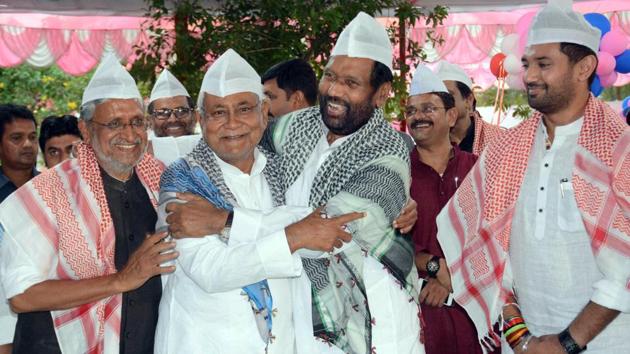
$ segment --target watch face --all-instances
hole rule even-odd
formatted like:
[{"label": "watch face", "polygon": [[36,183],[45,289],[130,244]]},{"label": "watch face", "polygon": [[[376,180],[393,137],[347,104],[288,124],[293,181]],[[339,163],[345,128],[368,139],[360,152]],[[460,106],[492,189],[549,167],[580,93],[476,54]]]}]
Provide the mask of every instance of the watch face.
[{"label": "watch face", "polygon": [[431,274],[432,274],[436,273],[439,269],[439,264],[437,261],[433,260],[432,260],[427,263],[427,272]]}]

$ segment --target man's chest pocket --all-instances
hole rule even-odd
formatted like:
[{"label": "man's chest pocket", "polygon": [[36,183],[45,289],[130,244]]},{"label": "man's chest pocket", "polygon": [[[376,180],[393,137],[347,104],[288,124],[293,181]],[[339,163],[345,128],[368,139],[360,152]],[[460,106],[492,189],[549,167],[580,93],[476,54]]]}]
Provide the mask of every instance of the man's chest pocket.
[{"label": "man's chest pocket", "polygon": [[572,232],[578,232],[585,229],[581,215],[578,208],[572,183],[570,181],[561,183],[558,199],[557,200],[557,212],[558,226],[561,231]]}]

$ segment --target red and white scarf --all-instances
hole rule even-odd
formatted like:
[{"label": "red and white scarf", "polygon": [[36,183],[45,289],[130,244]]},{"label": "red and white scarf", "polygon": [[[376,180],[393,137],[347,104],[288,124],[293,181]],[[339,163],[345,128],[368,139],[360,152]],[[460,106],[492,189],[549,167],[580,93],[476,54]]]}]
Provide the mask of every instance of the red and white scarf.
[{"label": "red and white scarf", "polygon": [[490,142],[506,130],[498,125],[491,124],[485,121],[479,116],[475,116],[473,122],[475,126],[475,130],[472,151],[473,154],[480,156],[484,149]]},{"label": "red and white scarf", "polygon": [[[542,114],[538,112],[514,129],[506,131],[489,145],[458,190],[437,218],[438,237],[450,270],[455,299],[466,311],[475,324],[481,343],[487,342],[495,335],[491,327],[498,319],[507,294],[512,293],[511,284],[504,278],[512,221],[519,192],[526,170],[536,131],[542,119]],[[585,109],[584,122],[578,138],[578,145],[572,177],[577,204],[587,232],[590,236],[593,253],[597,258],[601,257],[624,264],[630,255],[630,130],[610,107],[591,96]],[[630,293],[630,279],[626,279],[626,290]]]},{"label": "red and white scarf", "polygon": [[[20,200],[24,208],[36,226],[37,231],[20,237],[24,242],[27,237],[31,247],[37,248],[38,244],[42,245],[41,257],[32,260],[39,269],[48,271],[49,279],[88,279],[115,273],[114,253],[115,247],[115,230],[107,202],[98,163],[92,147],[81,142],[77,147],[77,158],[63,163],[41,174],[16,192],[16,199]],[[121,294],[66,310],[51,311],[55,329],[61,350],[67,353],[118,353],[119,346],[121,315]],[[163,165],[147,154],[134,170],[147,190],[154,207],[156,207],[160,176],[163,170]],[[57,264],[55,269],[48,269],[51,263]],[[51,260],[49,255],[51,251],[56,253]]]}]

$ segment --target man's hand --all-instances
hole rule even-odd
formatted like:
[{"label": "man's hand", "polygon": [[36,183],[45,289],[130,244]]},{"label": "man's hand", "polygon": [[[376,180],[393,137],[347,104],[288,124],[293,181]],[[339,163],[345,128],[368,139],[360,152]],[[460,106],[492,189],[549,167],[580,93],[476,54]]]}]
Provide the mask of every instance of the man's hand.
[{"label": "man's hand", "polygon": [[302,248],[319,251],[329,252],[336,248],[341,248],[344,242],[351,242],[352,236],[348,232],[344,231],[343,226],[348,223],[366,216],[362,213],[354,212],[330,218],[323,218],[321,215],[321,208],[318,208],[302,220],[286,227],[285,231],[290,250],[292,253]]},{"label": "man's hand", "polygon": [[139,247],[129,258],[128,262],[120,272],[116,274],[117,287],[120,293],[130,291],[136,289],[141,286],[150,278],[156,275],[167,273],[171,273],[175,270],[175,266],[161,266],[162,263],[176,259],[178,255],[178,251],[174,251],[175,245],[175,241],[165,241],[164,239],[167,235],[166,231],[148,236]]},{"label": "man's hand", "polygon": [[426,287],[425,285],[420,294],[419,301],[427,305],[435,307],[442,307],[448,296],[450,292],[446,287],[441,284],[438,280],[433,278],[429,278]]},{"label": "man's hand", "polygon": [[176,202],[168,203],[165,210],[169,214],[165,221],[169,224],[168,229],[171,235],[176,238],[197,237],[203,237],[207,235],[218,234],[224,229],[228,214],[226,210],[217,208],[205,199],[197,195],[190,193],[177,193],[177,199],[184,201],[186,203],[178,203]]},{"label": "man's hand", "polygon": [[439,261],[440,268],[436,276],[437,279],[440,283],[442,285],[450,292],[452,292],[452,286],[450,277],[450,273],[448,267],[444,258],[440,258]]},{"label": "man's hand", "polygon": [[417,204],[414,199],[409,198],[409,199],[401,212],[398,217],[393,223],[393,227],[400,230],[400,232],[404,234],[410,232],[414,226],[417,220]]}]

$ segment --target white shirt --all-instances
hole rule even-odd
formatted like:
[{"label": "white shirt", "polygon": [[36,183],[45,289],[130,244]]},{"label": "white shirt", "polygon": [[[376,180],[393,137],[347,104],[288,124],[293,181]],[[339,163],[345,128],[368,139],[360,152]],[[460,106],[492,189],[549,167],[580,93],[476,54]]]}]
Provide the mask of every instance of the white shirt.
[{"label": "white shirt", "polygon": [[[545,149],[546,129],[542,122],[536,133],[535,141],[517,203],[512,228],[509,252],[515,292],[529,330],[536,336],[559,333],[571,323],[587,303],[597,296],[596,287],[606,286],[603,273],[596,263],[587,233],[578,209],[571,181],[577,146],[577,141],[583,119],[579,119],[573,123],[555,128],[555,138],[549,150]],[[630,315],[622,313],[598,336],[587,345],[588,353],[630,353],[630,343],[626,338],[630,330]],[[613,307],[615,305],[594,301],[605,307]]]},{"label": "white shirt", "polygon": [[[268,353],[303,353],[296,348],[296,334],[294,328],[305,328],[304,324],[296,327],[296,322],[305,321],[302,317],[294,316],[294,307],[303,305],[298,298],[304,294],[297,289],[309,283],[302,271],[300,256],[290,254],[284,231],[284,226],[300,219],[304,212],[292,213],[281,208],[274,211],[269,218],[275,221],[259,229],[253,229],[243,222],[235,223],[231,231],[228,246],[215,235],[197,239],[177,239],[177,249],[180,253],[176,263],[177,271],[169,276],[161,301],[155,348],[156,353],[207,353],[244,354],[265,353],[265,345],[259,333],[250,303],[240,289],[244,286],[267,278],[272,295],[274,311],[272,336],[276,337],[269,346]],[[217,158],[226,184],[242,207],[260,210],[267,210],[273,207],[271,192],[262,172],[267,159],[256,150],[254,167],[249,175]]]}]

